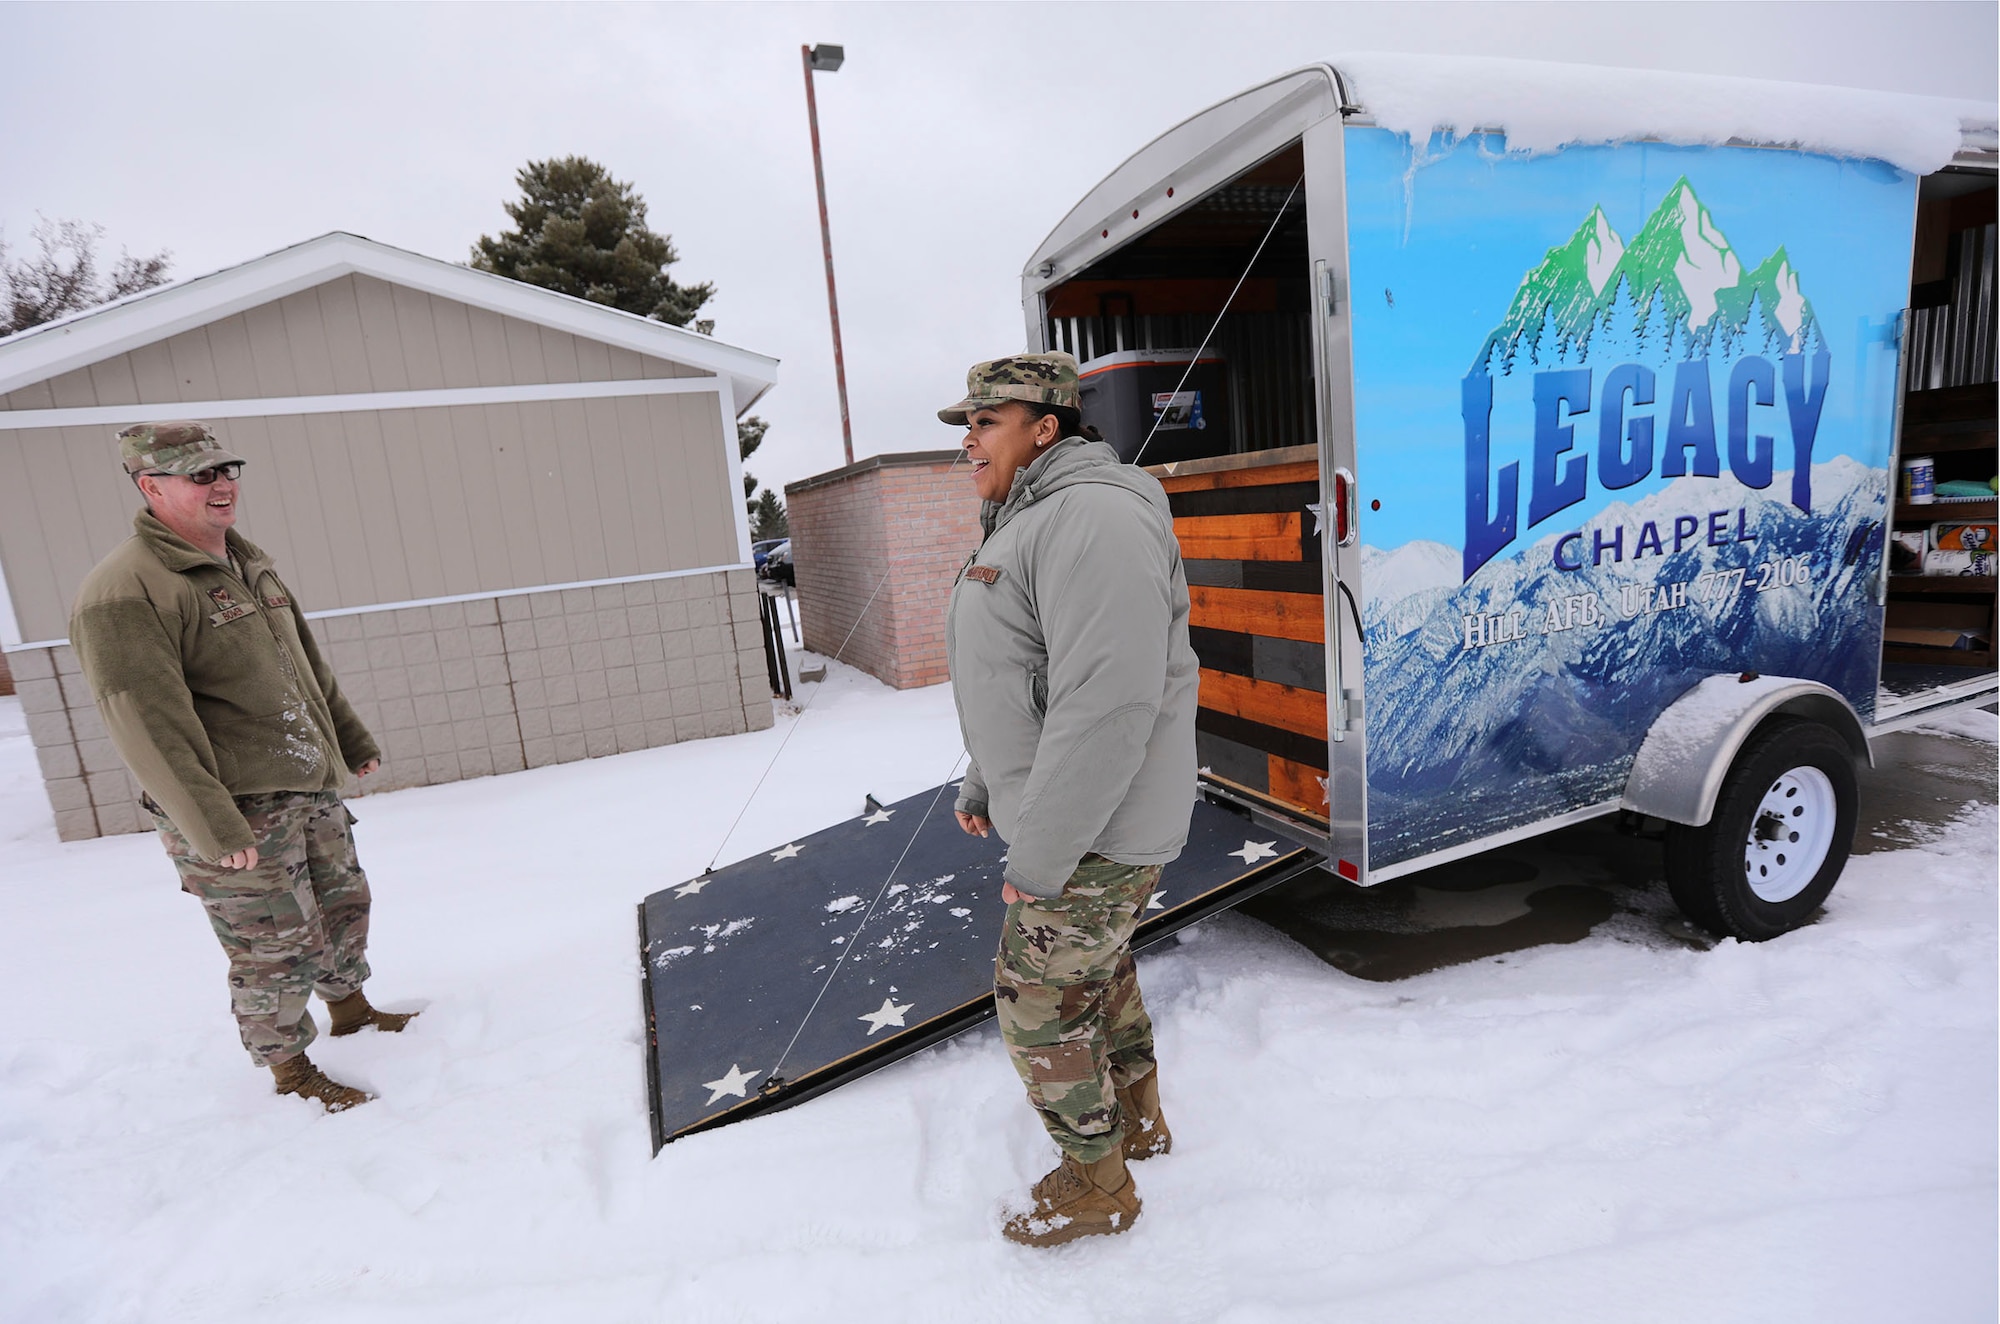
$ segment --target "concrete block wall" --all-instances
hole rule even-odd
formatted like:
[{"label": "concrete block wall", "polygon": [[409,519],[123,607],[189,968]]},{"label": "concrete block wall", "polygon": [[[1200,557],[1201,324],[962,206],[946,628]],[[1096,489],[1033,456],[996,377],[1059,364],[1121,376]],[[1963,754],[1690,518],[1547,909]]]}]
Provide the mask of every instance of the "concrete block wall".
[{"label": "concrete block wall", "polygon": [[[434,784],[768,727],[773,721],[753,574],[739,569],[332,616],[311,621],[322,653],[383,752],[383,768],[364,783],[367,792]],[[59,833],[64,841],[152,828],[137,786],[109,741],[69,646],[62,646],[9,653]]]},{"label": "concrete block wall", "polygon": [[809,649],[857,666],[896,688],[912,688],[948,680],[944,643],[944,616],[955,574],[980,541],[979,504],[967,467],[955,464],[957,451],[882,455],[787,486],[787,513],[791,525],[803,641]]}]

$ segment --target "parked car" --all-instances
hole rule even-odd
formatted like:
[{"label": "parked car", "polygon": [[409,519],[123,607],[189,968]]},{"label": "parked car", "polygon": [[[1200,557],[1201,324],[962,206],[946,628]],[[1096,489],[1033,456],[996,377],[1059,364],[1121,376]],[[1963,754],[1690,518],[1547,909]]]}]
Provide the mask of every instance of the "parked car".
[{"label": "parked car", "polygon": [[790,586],[796,585],[795,569],[792,559],[792,544],[788,538],[775,543],[765,555],[758,571],[759,577]]},{"label": "parked car", "polygon": [[761,572],[770,551],[786,542],[784,538],[776,538],[757,541],[752,543],[753,565]]}]

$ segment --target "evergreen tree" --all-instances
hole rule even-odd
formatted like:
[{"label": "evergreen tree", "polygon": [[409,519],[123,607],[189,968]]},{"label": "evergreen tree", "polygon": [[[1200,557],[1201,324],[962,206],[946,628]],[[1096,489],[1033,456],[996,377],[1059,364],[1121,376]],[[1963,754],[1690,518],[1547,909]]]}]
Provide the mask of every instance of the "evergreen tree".
[{"label": "evergreen tree", "polygon": [[760,540],[787,537],[789,533],[788,517],[784,505],[775,492],[766,488],[752,504],[751,525],[753,539]]},{"label": "evergreen tree", "polygon": [[714,294],[713,283],[685,286],[672,282],[666,270],[680,258],[668,237],[648,229],[646,204],[629,183],[614,180],[603,166],[578,155],[528,163],[516,176],[523,197],[503,207],[517,227],[496,237],[482,236],[472,250],[472,267],[676,325],[709,334],[713,321],[695,321],[695,315]]}]

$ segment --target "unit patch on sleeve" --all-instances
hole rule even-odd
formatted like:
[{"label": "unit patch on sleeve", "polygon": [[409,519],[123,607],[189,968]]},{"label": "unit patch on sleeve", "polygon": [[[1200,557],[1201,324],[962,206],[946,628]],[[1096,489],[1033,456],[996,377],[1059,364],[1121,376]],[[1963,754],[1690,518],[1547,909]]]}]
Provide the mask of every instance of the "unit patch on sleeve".
[{"label": "unit patch on sleeve", "polygon": [[1000,568],[989,565],[972,565],[965,570],[965,576],[991,586],[997,581],[1001,573]]}]

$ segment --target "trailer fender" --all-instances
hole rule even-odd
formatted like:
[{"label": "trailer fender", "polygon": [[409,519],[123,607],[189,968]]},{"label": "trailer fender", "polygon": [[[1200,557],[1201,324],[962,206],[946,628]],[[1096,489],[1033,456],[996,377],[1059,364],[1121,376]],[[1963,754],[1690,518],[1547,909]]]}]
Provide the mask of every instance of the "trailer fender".
[{"label": "trailer fender", "polygon": [[1773,715],[1791,715],[1819,722],[1841,735],[1858,760],[1873,761],[1860,719],[1843,696],[1826,685],[1803,679],[1745,674],[1708,676],[1666,708],[1652,725],[1635,758],[1620,805],[1628,810],[1688,826],[1703,826],[1710,820],[1721,784],[1740,748],[1762,722]]}]

